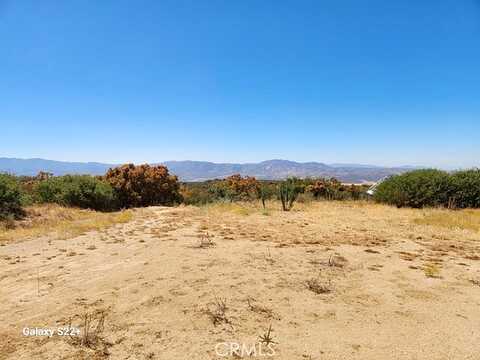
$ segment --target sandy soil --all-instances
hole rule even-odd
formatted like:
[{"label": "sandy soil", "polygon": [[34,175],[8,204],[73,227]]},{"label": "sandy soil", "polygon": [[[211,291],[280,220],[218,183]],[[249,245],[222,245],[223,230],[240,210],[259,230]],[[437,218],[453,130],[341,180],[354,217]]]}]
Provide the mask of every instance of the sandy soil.
[{"label": "sandy soil", "polygon": [[[54,240],[44,237],[0,246],[0,359],[216,359],[255,358],[292,360],[351,359],[479,359],[480,348],[480,234],[473,230],[449,229],[431,225],[420,225],[414,220],[423,216],[423,212],[365,204],[316,203],[308,206],[299,205],[290,214],[271,210],[267,215],[258,210],[244,209],[231,205],[202,208],[152,208],[136,211],[134,221],[66,240]],[[24,328],[57,328],[69,324],[80,329],[79,336],[34,337],[21,334]],[[226,342],[244,344],[254,353],[229,354]],[[85,338],[85,314],[91,314],[90,334]]]}]

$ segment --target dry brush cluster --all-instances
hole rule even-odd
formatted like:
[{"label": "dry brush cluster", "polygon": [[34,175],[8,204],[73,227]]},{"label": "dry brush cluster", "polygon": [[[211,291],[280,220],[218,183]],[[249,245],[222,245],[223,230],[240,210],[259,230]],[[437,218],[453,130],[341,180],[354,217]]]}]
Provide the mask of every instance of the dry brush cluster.
[{"label": "dry brush cluster", "polygon": [[272,181],[258,180],[253,177],[246,177],[236,174],[221,180],[213,180],[197,183],[186,183],[182,185],[181,193],[186,204],[200,205],[218,201],[253,201],[260,200],[264,208],[266,207],[266,202],[271,199],[276,199],[282,202],[282,209],[286,211],[290,210],[301,195],[315,199],[333,200],[358,199],[366,197],[365,192],[369,187],[354,185],[344,185],[334,178],[328,179],[321,178],[317,179],[308,178],[302,179],[293,177],[280,181]]},{"label": "dry brush cluster", "polygon": [[[354,200],[367,198],[366,190],[369,186],[357,185],[346,185],[333,178],[302,179],[291,178],[281,181],[266,181],[247,176],[233,175],[221,180],[214,180],[197,183],[180,183],[175,175],[170,174],[167,168],[161,165],[154,166],[126,164],[109,170],[104,176],[74,175],[56,176],[42,171],[35,177],[18,177],[0,173],[0,220],[12,222],[25,214],[23,207],[33,203],[56,203],[61,205],[105,211],[110,211],[126,208],[160,205],[172,205],[180,203],[199,205],[219,201],[260,201],[265,209],[267,200],[274,199],[281,201],[283,211],[291,210],[298,199],[335,200]],[[432,169],[414,171],[391,177],[377,186],[374,196],[376,201],[403,207],[415,207],[480,208],[480,168],[450,173]]]},{"label": "dry brush cluster", "polygon": [[36,177],[17,177],[0,173],[0,221],[12,220],[22,217],[24,213],[23,208],[31,204],[54,203],[66,206],[91,209],[101,211],[113,211],[125,208],[139,207],[155,205],[172,205],[181,202],[180,185],[176,176],[170,174],[165,166],[136,165],[129,164],[108,170],[105,176],[75,175],[55,176],[41,171]]},{"label": "dry brush cluster", "polygon": [[154,205],[171,205],[181,202],[180,187],[177,177],[170,174],[167,168],[161,165],[151,166],[146,164],[138,166],[132,164],[128,164],[108,170],[107,174],[104,176],[104,180],[112,187],[116,194],[119,206],[123,208],[151,206]]}]

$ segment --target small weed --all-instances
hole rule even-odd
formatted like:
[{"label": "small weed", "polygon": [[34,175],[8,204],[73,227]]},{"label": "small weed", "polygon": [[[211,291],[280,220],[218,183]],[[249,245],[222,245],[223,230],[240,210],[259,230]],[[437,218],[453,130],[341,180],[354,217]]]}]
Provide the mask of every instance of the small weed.
[{"label": "small weed", "polygon": [[265,258],[266,262],[268,262],[269,264],[273,264],[277,261],[272,257],[271,251],[270,253],[270,248],[267,248],[267,253],[266,251]]},{"label": "small weed", "polygon": [[439,278],[440,270],[440,269],[436,264],[430,263],[426,265],[425,264],[424,271],[425,275],[430,278]]},{"label": "small weed", "polygon": [[330,280],[327,282],[323,282],[317,277],[318,278],[313,278],[306,281],[306,287],[311,291],[317,294],[323,294],[330,293],[332,290],[332,285]]},{"label": "small weed", "polygon": [[[68,337],[71,343],[76,346],[80,346],[95,350],[101,355],[105,356],[109,356],[108,348],[111,344],[106,341],[103,337],[106,317],[106,310],[96,310],[92,312],[87,312],[80,317],[81,336],[70,336]],[[69,329],[71,327],[72,320],[70,319]]]},{"label": "small weed", "polygon": [[476,279],[471,279],[470,281],[473,285],[480,286],[480,280]]},{"label": "small weed", "polygon": [[264,334],[259,337],[261,343],[265,344],[266,345],[275,344],[277,343],[273,340],[272,331],[272,326],[271,323],[268,329]]},{"label": "small weed", "polygon": [[198,248],[207,248],[214,247],[216,244],[213,240],[211,235],[207,232],[206,233],[201,235],[200,241],[198,245]]},{"label": "small weed", "polygon": [[248,307],[250,311],[267,316],[269,318],[273,318],[274,316],[274,314],[272,310],[264,306],[258,305],[253,302],[256,301],[252,298],[248,298],[247,301]]},{"label": "small weed", "polygon": [[226,302],[226,298],[219,298],[215,297],[215,299],[214,303],[209,306],[206,311],[207,315],[209,315],[212,321],[215,326],[222,323],[230,324],[231,323],[229,319],[227,317],[226,312],[228,308]]},{"label": "small weed", "polygon": [[346,266],[347,262],[346,258],[342,257],[344,256],[335,255],[331,255],[328,261],[328,266],[333,267],[343,268]]}]

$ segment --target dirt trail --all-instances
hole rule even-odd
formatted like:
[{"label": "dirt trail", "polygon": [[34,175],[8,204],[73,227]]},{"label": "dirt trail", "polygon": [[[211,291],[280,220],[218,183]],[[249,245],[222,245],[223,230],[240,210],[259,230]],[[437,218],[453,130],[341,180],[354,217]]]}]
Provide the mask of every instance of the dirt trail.
[{"label": "dirt trail", "polygon": [[[330,244],[289,241],[300,233],[298,223],[292,223],[288,242],[279,232],[275,217],[217,217],[193,208],[158,208],[138,211],[135,221],[67,240],[36,239],[0,247],[0,359],[189,359],[235,359],[235,355],[223,357],[228,351],[226,341],[257,347],[254,358],[295,360],[347,359],[477,359],[480,352],[480,286],[470,281],[479,278],[480,268],[478,262],[448,251],[437,256],[442,259],[441,275],[432,269],[432,277],[427,277],[422,269],[426,256],[435,259],[430,246],[401,236],[378,244]],[[27,337],[22,334],[22,328],[54,328],[65,325],[81,326],[83,314],[102,310],[105,315],[105,327],[88,347],[69,337]],[[259,352],[261,339],[272,326],[274,356]],[[292,214],[290,222],[298,221],[302,214]],[[224,301],[227,307],[224,312],[215,304]]]}]

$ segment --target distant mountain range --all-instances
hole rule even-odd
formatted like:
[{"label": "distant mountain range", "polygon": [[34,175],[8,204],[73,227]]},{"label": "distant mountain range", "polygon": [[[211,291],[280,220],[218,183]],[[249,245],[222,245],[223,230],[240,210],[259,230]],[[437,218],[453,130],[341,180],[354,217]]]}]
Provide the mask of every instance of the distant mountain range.
[{"label": "distant mountain range", "polygon": [[[335,177],[342,181],[351,183],[374,182],[386,176],[401,173],[416,168],[411,166],[397,167],[383,167],[370,165],[352,164],[327,164],[316,162],[301,163],[287,160],[270,160],[257,163],[236,164],[232,163],[216,163],[200,161],[168,161],[161,163],[169,168],[170,172],[178,176],[181,181],[201,181],[226,177],[233,174],[240,174],[244,176],[253,176],[259,179],[277,180],[286,178],[290,176],[305,177]],[[17,175],[33,176],[42,170],[56,175],[79,174],[103,175],[110,167],[118,166],[114,164],[109,164],[93,162],[68,162],[48,160],[36,158],[32,159],[0,158],[0,171]]]}]

